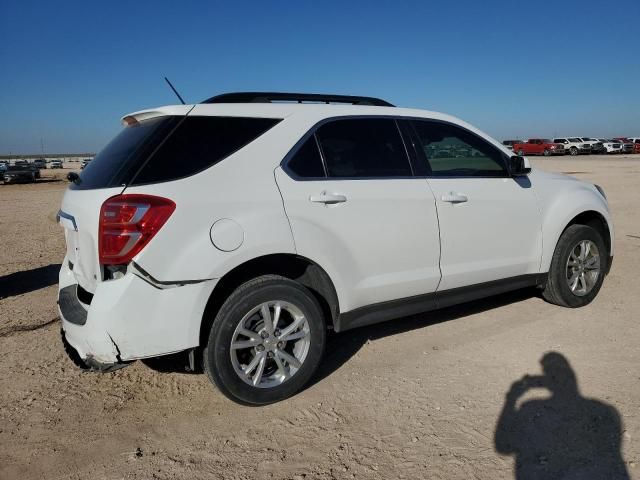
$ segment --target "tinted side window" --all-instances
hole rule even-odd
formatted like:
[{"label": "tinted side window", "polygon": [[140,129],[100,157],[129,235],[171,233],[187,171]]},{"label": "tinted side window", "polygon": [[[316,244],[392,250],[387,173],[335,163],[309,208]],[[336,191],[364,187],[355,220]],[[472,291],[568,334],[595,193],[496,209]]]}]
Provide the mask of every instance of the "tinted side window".
[{"label": "tinted side window", "polygon": [[325,178],[325,173],[321,158],[316,141],[315,135],[311,135],[297,151],[294,155],[287,163],[287,168],[298,177],[305,178]]},{"label": "tinted side window", "polygon": [[471,177],[475,176],[492,177],[507,176],[504,154],[483,139],[468,131],[457,126],[439,122],[414,120],[413,124],[421,143],[433,176],[454,176]]},{"label": "tinted side window", "polygon": [[151,157],[146,164],[133,180],[132,184],[135,185],[173,180],[192,175],[214,165],[251,142],[275,125],[280,120],[260,118],[194,116],[186,118]]},{"label": "tinted side window", "polygon": [[337,120],[321,126],[317,131],[317,136],[322,149],[329,177],[339,178],[396,177],[411,176],[412,172],[399,131],[393,119],[368,118]]}]

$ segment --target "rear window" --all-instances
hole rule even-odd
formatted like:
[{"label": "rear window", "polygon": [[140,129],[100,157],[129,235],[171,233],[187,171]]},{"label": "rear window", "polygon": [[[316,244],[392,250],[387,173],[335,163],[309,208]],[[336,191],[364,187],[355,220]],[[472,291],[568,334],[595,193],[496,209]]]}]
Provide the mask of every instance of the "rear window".
[{"label": "rear window", "polygon": [[158,144],[177,124],[181,117],[157,117],[125,128],[102,150],[94,158],[81,172],[79,181],[71,184],[70,188],[79,190],[104,188],[120,186],[128,183],[135,172]]},{"label": "rear window", "polygon": [[214,165],[254,140],[280,121],[276,119],[233,117],[188,117],[166,116],[144,121],[126,128],[93,159],[81,173],[79,183],[70,185],[72,189],[91,189],[113,187],[123,185],[136,185],[169,181],[190,176]]}]

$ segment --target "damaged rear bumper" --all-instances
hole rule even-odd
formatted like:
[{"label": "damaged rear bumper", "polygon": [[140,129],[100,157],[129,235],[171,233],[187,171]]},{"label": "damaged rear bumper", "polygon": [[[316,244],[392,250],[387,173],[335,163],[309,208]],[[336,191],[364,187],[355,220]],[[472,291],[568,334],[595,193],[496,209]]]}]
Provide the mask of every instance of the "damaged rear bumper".
[{"label": "damaged rear bumper", "polygon": [[79,286],[66,258],[60,271],[58,308],[62,322],[63,340],[67,352],[74,362],[82,368],[106,372],[122,367],[134,360],[178,352],[199,346],[200,328],[205,306],[217,281],[213,280],[202,281],[196,284],[185,284],[171,288],[161,288],[131,271],[119,279],[99,282],[93,295],[84,291]]},{"label": "damaged rear bumper", "polygon": [[94,371],[102,373],[106,373],[114,371],[124,367],[132,362],[126,362],[118,361],[114,363],[104,363],[97,360],[90,355],[83,359],[78,352],[66,339],[64,330],[61,328],[61,337],[65,352],[75,365],[83,370]]}]

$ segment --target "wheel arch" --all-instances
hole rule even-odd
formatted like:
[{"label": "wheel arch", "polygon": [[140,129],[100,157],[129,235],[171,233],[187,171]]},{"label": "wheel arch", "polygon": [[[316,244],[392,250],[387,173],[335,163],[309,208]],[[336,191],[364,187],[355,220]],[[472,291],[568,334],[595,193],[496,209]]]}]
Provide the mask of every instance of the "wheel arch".
[{"label": "wheel arch", "polygon": [[563,221],[558,222],[554,227],[552,219],[547,221],[547,231],[553,232],[553,235],[545,235],[544,241],[545,243],[541,267],[541,271],[545,272],[549,270],[552,257],[558,242],[561,236],[570,226],[578,224],[589,226],[598,231],[604,240],[608,257],[613,256],[613,246],[614,236],[609,214],[605,209],[597,208],[586,208],[581,210],[571,212],[563,217]]},{"label": "wheel arch", "polygon": [[315,262],[305,257],[289,253],[278,253],[265,255],[254,258],[238,265],[223,275],[216,284],[210,296],[204,311],[201,323],[199,337],[199,346],[205,346],[211,326],[219,309],[232,292],[240,285],[253,278],[268,274],[276,274],[297,281],[309,289],[319,303],[326,318],[330,321],[329,326],[334,326],[339,314],[339,302],[336,290],[333,282],[325,270]]}]

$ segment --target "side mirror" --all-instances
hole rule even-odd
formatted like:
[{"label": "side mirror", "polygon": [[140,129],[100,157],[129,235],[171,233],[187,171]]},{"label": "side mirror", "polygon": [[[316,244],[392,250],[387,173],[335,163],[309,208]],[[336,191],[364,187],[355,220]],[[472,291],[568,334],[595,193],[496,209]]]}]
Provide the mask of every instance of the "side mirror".
[{"label": "side mirror", "polygon": [[524,176],[528,175],[531,171],[530,165],[528,161],[525,157],[517,156],[511,156],[508,162],[509,172],[511,176],[515,177],[520,176]]}]

